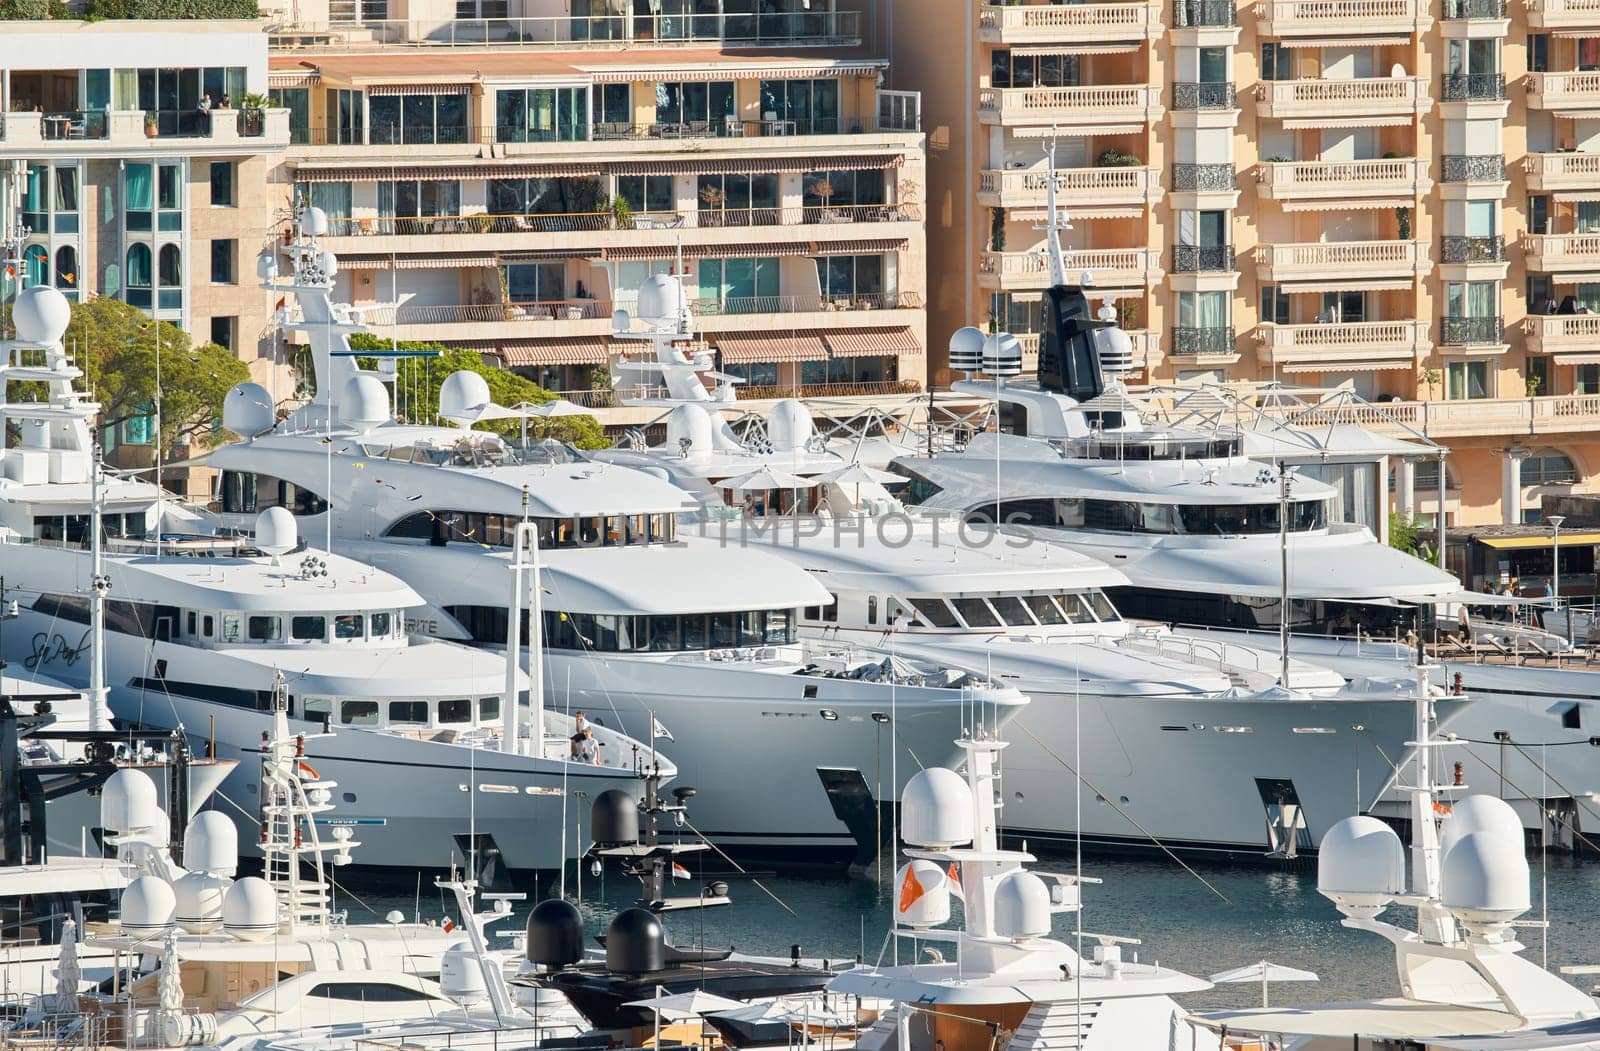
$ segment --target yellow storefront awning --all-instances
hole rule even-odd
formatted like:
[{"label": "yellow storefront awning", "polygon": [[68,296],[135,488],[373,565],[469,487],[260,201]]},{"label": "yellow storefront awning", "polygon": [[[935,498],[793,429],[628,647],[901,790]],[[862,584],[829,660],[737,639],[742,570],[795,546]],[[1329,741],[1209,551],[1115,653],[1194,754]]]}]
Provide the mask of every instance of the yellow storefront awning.
[{"label": "yellow storefront awning", "polygon": [[[1475,541],[1491,548],[1502,550],[1550,547],[1556,541],[1550,536],[1509,536],[1505,537],[1476,537]],[[1600,545],[1600,532],[1576,532],[1560,535],[1559,540],[1560,546],[1575,546]]]}]

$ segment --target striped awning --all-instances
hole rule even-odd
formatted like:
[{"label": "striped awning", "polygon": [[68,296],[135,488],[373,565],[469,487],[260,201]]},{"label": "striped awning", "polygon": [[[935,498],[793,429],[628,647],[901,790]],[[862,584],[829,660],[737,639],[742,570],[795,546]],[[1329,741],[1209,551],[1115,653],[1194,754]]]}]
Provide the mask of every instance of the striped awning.
[{"label": "striped awning", "polygon": [[827,359],[828,353],[821,337],[813,333],[761,333],[718,334],[712,338],[722,357],[722,364],[781,363]]},{"label": "striped awning", "polygon": [[485,268],[497,265],[496,255],[488,253],[471,254],[433,254],[422,256],[356,255],[339,256],[338,263],[340,268],[346,270],[384,270],[391,269],[416,270]]},{"label": "striped awning", "polygon": [[1279,285],[1279,290],[1285,294],[1301,294],[1355,291],[1410,290],[1413,286],[1410,279],[1374,279],[1370,280],[1350,279],[1341,281],[1313,282],[1286,282]]},{"label": "striped awning", "polygon": [[1406,114],[1389,115],[1353,116],[1346,114],[1337,118],[1313,117],[1283,119],[1282,124],[1285,129],[1317,129],[1331,127],[1377,127],[1409,125],[1413,118]]},{"label": "striped awning", "polygon": [[1412,197],[1332,197],[1323,199],[1301,200],[1286,200],[1282,202],[1282,210],[1286,212],[1309,212],[1331,210],[1392,210],[1396,208],[1410,208],[1413,204]]},{"label": "striped awning", "polygon": [[494,349],[508,367],[520,367],[544,365],[585,365],[604,364],[609,360],[605,343],[598,337],[583,338],[560,338],[499,342]]},{"label": "striped awning", "polygon": [[689,158],[658,160],[625,161],[605,165],[608,174],[636,176],[643,175],[772,173],[804,173],[820,169],[835,170],[884,170],[904,166],[905,154],[890,154],[825,156],[811,154],[789,157],[762,156],[731,158]]},{"label": "striped awning", "polygon": [[833,357],[892,356],[921,354],[922,348],[908,327],[891,328],[868,328],[825,331],[822,335],[825,344]]},{"label": "striped awning", "polygon": [[1056,135],[1073,137],[1078,136],[1086,137],[1093,136],[1144,133],[1145,124],[1107,125],[1095,125],[1066,123],[1058,126],[1019,126],[1007,128],[1007,134],[1014,138],[1044,138]]},{"label": "striped awning", "polygon": [[1279,366],[1280,371],[1293,374],[1304,373],[1322,373],[1365,372],[1395,370],[1407,370],[1415,368],[1415,361],[1408,358],[1393,359],[1303,362],[1287,363]]},{"label": "striped awning", "polygon": [[622,83],[642,80],[660,82],[690,82],[765,79],[792,79],[798,76],[818,78],[875,75],[888,64],[884,61],[798,63],[776,67],[748,66],[608,68],[591,70],[591,74],[595,83]]},{"label": "striped awning", "polygon": [[1040,45],[1010,48],[1011,55],[1026,57],[1061,55],[1083,55],[1135,53],[1142,47],[1139,43],[1102,42],[1096,43]]},{"label": "striped awning", "polygon": [[[1143,206],[1133,205],[1120,207],[1084,208],[1073,208],[1070,214],[1075,219],[1109,219],[1138,218],[1143,215]],[[1041,222],[1048,217],[1044,209],[1030,209],[1008,210],[1008,217],[1016,221],[1036,220]],[[1231,193],[1237,191],[1225,191]]]},{"label": "striped awning", "polygon": [[1401,45],[1410,43],[1410,35],[1374,35],[1370,36],[1336,37],[1329,36],[1285,37],[1276,42],[1280,46],[1294,48],[1354,47]]},{"label": "striped awning", "polygon": [[418,180],[452,180],[539,177],[599,177],[601,169],[593,164],[498,164],[483,162],[473,165],[448,165],[428,166],[412,165],[347,167],[298,167],[295,172],[295,182],[300,183],[343,182],[376,182]]},{"label": "striped awning", "polygon": [[287,88],[315,86],[321,79],[320,71],[313,69],[301,71],[273,72],[268,75],[268,88]]},{"label": "striped awning", "polygon": [[451,84],[429,83],[393,83],[389,84],[370,84],[365,87],[369,97],[410,95],[453,96],[460,96],[469,94],[472,86],[468,83]]},{"label": "striped awning", "polygon": [[1563,354],[1558,351],[1555,355],[1555,359],[1558,364],[1578,366],[1579,365],[1593,365],[1600,364],[1600,354]]},{"label": "striped awning", "polygon": [[[908,240],[890,238],[858,240],[838,240],[807,242],[744,242],[717,244],[683,245],[680,251],[684,257],[696,259],[786,257],[816,255],[870,254],[905,250]],[[655,245],[622,245],[599,249],[599,257],[608,261],[643,261],[675,258],[680,250],[678,245],[659,244]]]}]

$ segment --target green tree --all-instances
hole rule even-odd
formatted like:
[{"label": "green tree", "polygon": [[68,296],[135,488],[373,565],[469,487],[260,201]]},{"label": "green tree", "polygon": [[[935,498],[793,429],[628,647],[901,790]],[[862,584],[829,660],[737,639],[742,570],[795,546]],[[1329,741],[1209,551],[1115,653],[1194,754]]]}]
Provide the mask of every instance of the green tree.
[{"label": "green tree", "polygon": [[228,389],[249,379],[248,367],[225,348],[209,342],[195,346],[188,334],[170,323],[153,321],[138,309],[104,296],[74,305],[64,342],[84,375],[84,385],[102,406],[100,425],[105,429],[152,413],[156,398],[157,344],[159,340],[162,433],[159,437],[165,450],[184,443],[209,444],[215,435]]},{"label": "green tree", "polygon": [[1388,542],[1391,547],[1415,556],[1419,554],[1420,530],[1410,516],[1398,511],[1390,512],[1388,523]]},{"label": "green tree", "polygon": [[[358,351],[374,350],[437,351],[438,357],[399,359],[395,389],[402,392],[407,405],[414,403],[418,410],[407,413],[415,423],[432,422],[439,403],[439,390],[445,378],[456,371],[473,371],[484,377],[494,402],[508,407],[521,403],[541,404],[557,399],[555,394],[513,371],[488,365],[476,351],[429,342],[403,341],[396,343],[370,333],[358,333],[351,338],[351,349]],[[586,449],[608,448],[610,444],[598,422],[588,415],[527,422],[530,436],[553,437]],[[477,427],[507,436],[520,435],[523,426],[520,419],[486,421]],[[359,359],[365,368],[375,367],[375,360]]]}]

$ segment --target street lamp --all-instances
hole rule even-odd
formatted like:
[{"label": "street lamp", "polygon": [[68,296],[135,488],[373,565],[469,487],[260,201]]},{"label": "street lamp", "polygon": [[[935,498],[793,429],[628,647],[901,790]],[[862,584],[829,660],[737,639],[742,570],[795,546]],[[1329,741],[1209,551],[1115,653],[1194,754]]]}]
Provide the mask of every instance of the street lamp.
[{"label": "street lamp", "polygon": [[1561,515],[1553,515],[1546,518],[1553,528],[1552,545],[1553,552],[1552,593],[1553,602],[1558,604],[1560,596],[1559,541],[1560,527],[1566,519]]}]

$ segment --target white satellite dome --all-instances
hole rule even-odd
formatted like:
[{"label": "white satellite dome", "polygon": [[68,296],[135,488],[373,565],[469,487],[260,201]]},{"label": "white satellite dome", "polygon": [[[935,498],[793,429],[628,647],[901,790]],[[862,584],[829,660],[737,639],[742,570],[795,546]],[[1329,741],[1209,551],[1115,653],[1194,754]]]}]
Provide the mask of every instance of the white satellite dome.
[{"label": "white satellite dome", "polygon": [[1324,835],[1318,850],[1318,891],[1331,900],[1343,911],[1353,910],[1375,915],[1396,897],[1406,892],[1405,850],[1394,830],[1381,820],[1368,816],[1352,816],[1338,822]]},{"label": "white satellite dome", "polygon": [[306,235],[315,237],[325,235],[328,230],[328,218],[326,212],[317,207],[313,206],[305,209],[301,217],[301,232]]},{"label": "white satellite dome", "polygon": [[336,255],[330,251],[324,250],[317,255],[317,262],[325,277],[331,279],[338,273],[338,261]]},{"label": "white satellite dome", "polygon": [[944,849],[973,841],[973,802],[970,788],[960,775],[944,767],[930,767],[917,772],[909,779],[901,793],[901,837],[909,845],[931,849]]},{"label": "white satellite dome", "polygon": [[687,306],[687,298],[681,282],[675,275],[657,274],[647,278],[639,288],[635,312],[636,316],[645,321],[653,323],[675,320],[683,314]]},{"label": "white satellite dome", "polygon": [[123,890],[120,899],[121,929],[124,934],[139,937],[156,934],[172,926],[175,910],[175,896],[172,886],[160,878],[146,875],[135,879]]},{"label": "white satellite dome", "polygon": [[450,946],[442,955],[440,961],[439,984],[442,992],[452,1001],[463,1006],[479,1003],[487,999],[488,991],[481,964],[475,955],[470,942],[460,941]]},{"label": "white satellite dome", "polygon": [[237,829],[233,821],[220,811],[206,809],[195,816],[185,831],[183,862],[187,868],[223,875],[231,875],[236,871],[238,856]]},{"label": "white satellite dome", "polygon": [[1444,856],[1456,842],[1473,832],[1488,832],[1505,841],[1513,849],[1523,851],[1524,835],[1522,822],[1511,805],[1498,797],[1475,793],[1453,805],[1448,818],[1442,822],[1440,834],[1440,857]]},{"label": "white satellite dome", "polygon": [[775,451],[791,451],[803,449],[815,433],[811,414],[800,401],[793,399],[783,399],[776,402],[768,413],[766,424],[768,439]]},{"label": "white satellite dome", "polygon": [[257,941],[265,939],[277,930],[277,914],[276,897],[271,885],[257,876],[238,879],[226,892],[223,905],[223,927],[227,933],[242,941]]},{"label": "white satellite dome", "polygon": [[20,292],[14,300],[12,317],[17,339],[26,342],[44,344],[59,343],[65,333],[71,320],[71,304],[59,289],[46,285],[33,285]]},{"label": "white satellite dome", "polygon": [[175,901],[174,920],[185,932],[200,934],[213,932],[223,922],[225,896],[232,882],[225,876],[210,872],[190,870],[172,884]]},{"label": "white satellite dome", "polygon": [[1007,332],[998,332],[986,336],[983,347],[983,370],[991,376],[998,377],[1008,377],[1020,375],[1022,368],[1022,349],[1020,341],[1013,335]]},{"label": "white satellite dome", "polygon": [[444,418],[457,421],[475,419],[476,411],[491,402],[491,394],[487,383],[483,376],[471,370],[459,370],[447,376],[441,385],[439,396],[439,415]]},{"label": "white satellite dome", "polygon": [[993,910],[995,933],[1016,942],[1046,936],[1051,930],[1050,895],[1048,885],[1038,875],[1019,869],[1005,876],[995,888]]},{"label": "white satellite dome", "polygon": [[153,780],[142,770],[124,768],[116,771],[108,778],[102,789],[100,804],[101,827],[111,832],[121,834],[150,829],[158,825],[162,814]]},{"label": "white satellite dome", "polygon": [[276,250],[269,249],[260,253],[257,258],[257,274],[259,279],[264,282],[273,281],[278,275],[279,271]]},{"label": "white satellite dome", "polygon": [[688,455],[710,453],[713,448],[713,433],[711,421],[707,413],[692,405],[679,405],[670,412],[666,421],[666,449],[670,452]]},{"label": "white satellite dome", "polygon": [[612,331],[618,333],[624,333],[630,331],[632,323],[631,315],[627,309],[618,307],[611,315]]},{"label": "white satellite dome", "polygon": [[[933,927],[947,922],[950,917],[950,880],[944,868],[931,860],[918,859],[901,866],[897,871],[894,884],[896,896],[896,917],[900,923],[914,927]],[[914,874],[916,882],[922,889],[922,893],[912,901],[907,901],[908,874]]]},{"label": "white satellite dome", "polygon": [[276,409],[271,395],[263,386],[252,382],[245,382],[236,385],[229,390],[225,398],[223,412],[223,428],[248,438],[257,436],[272,430],[276,423]]},{"label": "white satellite dome", "polygon": [[1487,829],[1470,832],[1458,838],[1443,857],[1440,870],[1440,902],[1466,925],[1481,927],[1497,927],[1508,923],[1530,909],[1530,868],[1520,840],[1510,844],[1502,835]]},{"label": "white satellite dome", "polygon": [[964,326],[954,331],[949,340],[949,368],[956,371],[974,373],[982,370],[985,338],[984,333],[979,328],[972,326]]},{"label": "white satellite dome", "polygon": [[1121,375],[1135,371],[1134,350],[1132,341],[1128,333],[1119,326],[1114,325],[1110,327],[1092,330],[1092,334],[1101,372],[1107,375]]},{"label": "white satellite dome", "polygon": [[255,545],[261,551],[276,557],[293,551],[299,542],[297,524],[292,514],[285,508],[279,506],[265,509],[257,514],[255,522]]},{"label": "white satellite dome", "polygon": [[390,402],[387,388],[377,377],[363,373],[351,377],[345,384],[340,394],[337,408],[340,419],[359,432],[364,433],[390,420]]}]

